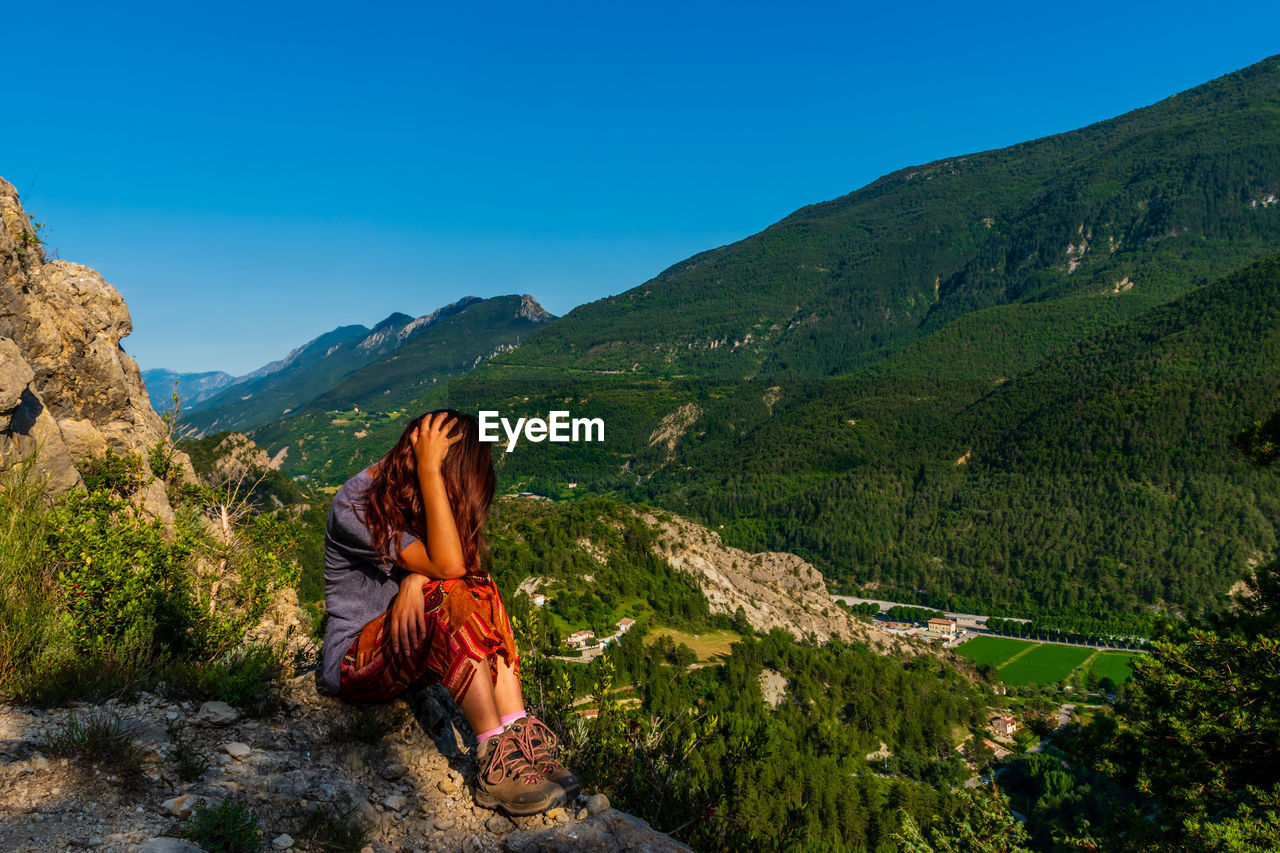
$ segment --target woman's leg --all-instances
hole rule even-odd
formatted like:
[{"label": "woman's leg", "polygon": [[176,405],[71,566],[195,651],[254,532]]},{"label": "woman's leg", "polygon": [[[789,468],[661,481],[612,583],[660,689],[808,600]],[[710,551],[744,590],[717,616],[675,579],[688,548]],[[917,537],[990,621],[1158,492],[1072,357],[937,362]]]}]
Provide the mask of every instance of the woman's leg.
[{"label": "woman's leg", "polygon": [[473,730],[477,735],[502,727],[498,716],[502,713],[495,701],[495,686],[491,683],[489,669],[487,664],[471,660],[467,662],[474,667],[475,672],[465,693],[458,703]]},{"label": "woman's leg", "polygon": [[497,676],[493,691],[496,711],[499,715],[506,715],[515,712],[524,711],[524,705],[521,684],[513,666],[507,662],[503,656],[495,655],[497,670]]}]

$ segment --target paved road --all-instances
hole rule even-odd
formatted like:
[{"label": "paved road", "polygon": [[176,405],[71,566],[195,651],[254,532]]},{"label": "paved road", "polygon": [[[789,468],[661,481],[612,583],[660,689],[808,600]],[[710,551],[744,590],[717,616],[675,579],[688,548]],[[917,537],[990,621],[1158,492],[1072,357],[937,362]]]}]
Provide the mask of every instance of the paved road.
[{"label": "paved road", "polygon": [[[832,595],[833,599],[842,600],[850,604],[858,604],[871,603],[879,605],[881,612],[885,612],[895,606],[919,608],[923,605],[838,595]],[[991,617],[984,615],[943,611],[946,617],[957,621],[976,622],[985,622]],[[1008,617],[1012,621],[1027,623],[1032,620]],[[932,610],[936,608],[923,608]]]}]

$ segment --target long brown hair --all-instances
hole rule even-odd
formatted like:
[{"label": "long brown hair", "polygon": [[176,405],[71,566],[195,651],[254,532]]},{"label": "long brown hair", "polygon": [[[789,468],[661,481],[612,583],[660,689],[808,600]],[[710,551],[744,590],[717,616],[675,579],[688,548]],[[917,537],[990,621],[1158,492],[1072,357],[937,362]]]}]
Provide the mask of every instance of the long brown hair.
[{"label": "long brown hair", "polygon": [[451,434],[462,434],[462,440],[451,445],[441,465],[446,492],[459,535],[467,574],[483,574],[481,560],[487,549],[482,529],[491,505],[496,485],[491,443],[480,441],[477,418],[451,409],[443,409],[425,413],[409,421],[397,443],[377,462],[378,473],[366,491],[364,523],[371,529],[373,547],[377,553],[391,553],[392,547],[399,558],[401,533],[408,532],[427,542],[424,507],[417,475],[417,465],[411,437],[414,430],[440,412],[456,420]]}]

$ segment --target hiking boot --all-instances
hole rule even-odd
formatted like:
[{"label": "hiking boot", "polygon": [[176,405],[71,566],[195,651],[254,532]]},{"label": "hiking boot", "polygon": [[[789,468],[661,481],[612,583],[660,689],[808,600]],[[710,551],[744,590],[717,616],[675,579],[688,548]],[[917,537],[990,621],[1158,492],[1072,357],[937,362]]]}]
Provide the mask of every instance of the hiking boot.
[{"label": "hiking boot", "polygon": [[554,782],[563,788],[567,798],[571,800],[579,794],[580,790],[579,782],[573,774],[555,759],[553,752],[557,744],[557,737],[539,718],[527,716],[514,721],[508,731],[515,732],[522,749],[529,760],[544,777]]},{"label": "hiking boot", "polygon": [[480,806],[492,809],[500,809],[513,816],[537,814],[566,801],[564,789],[544,776],[527,759],[515,734],[509,731],[487,740],[480,746],[477,756],[478,769],[474,800]]}]

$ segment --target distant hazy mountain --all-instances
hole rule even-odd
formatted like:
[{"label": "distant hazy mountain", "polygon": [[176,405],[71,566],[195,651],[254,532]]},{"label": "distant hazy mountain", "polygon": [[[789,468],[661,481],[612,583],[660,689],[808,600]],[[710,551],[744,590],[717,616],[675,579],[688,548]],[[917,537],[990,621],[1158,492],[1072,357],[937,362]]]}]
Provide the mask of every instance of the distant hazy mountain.
[{"label": "distant hazy mountain", "polygon": [[180,399],[180,405],[185,408],[208,398],[227,386],[237,381],[235,377],[223,371],[192,373],[179,373],[164,369],[152,369],[141,372],[153,407],[158,412],[164,412],[172,408],[172,395],[176,392]]},{"label": "distant hazy mountain", "polygon": [[228,430],[251,430],[308,409],[314,400],[317,406],[348,405],[376,395],[382,405],[399,405],[445,378],[469,370],[496,352],[512,348],[551,317],[531,296],[506,296],[489,299],[467,297],[420,317],[395,312],[371,329],[359,325],[343,326],[322,335],[291,351],[285,358],[261,367],[192,405],[183,414],[183,424],[201,433]]},{"label": "distant hazy mountain", "polygon": [[384,437],[401,431],[404,417],[430,405],[432,399],[441,397],[448,380],[469,372],[499,353],[512,351],[553,319],[531,296],[512,295],[483,299],[468,298],[406,324],[398,334],[398,344],[390,353],[346,375],[321,394],[291,412],[255,429],[254,440],[277,451],[288,446],[287,472],[325,479],[338,477],[372,453],[381,454]]}]

